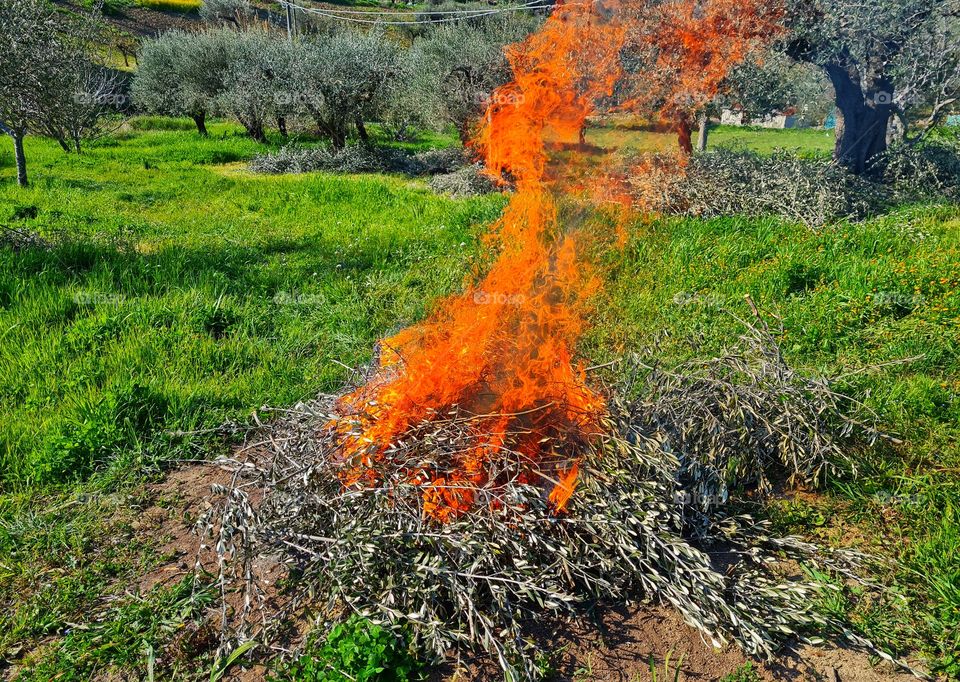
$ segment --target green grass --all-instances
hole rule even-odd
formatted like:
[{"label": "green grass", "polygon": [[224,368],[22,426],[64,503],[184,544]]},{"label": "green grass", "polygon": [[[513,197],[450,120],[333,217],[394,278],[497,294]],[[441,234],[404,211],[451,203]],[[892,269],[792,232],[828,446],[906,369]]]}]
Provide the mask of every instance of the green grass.
[{"label": "green grass", "polygon": [[33,186],[24,191],[11,184],[11,168],[0,170],[0,223],[67,240],[52,250],[0,251],[0,389],[7,406],[0,416],[0,486],[11,491],[83,477],[117,459],[149,450],[152,436],[166,430],[197,430],[244,417],[261,404],[286,405],[322,389],[334,389],[344,376],[333,360],[353,364],[367,358],[378,335],[422,317],[427,302],[459,283],[476,231],[496,217],[503,201],[497,196],[459,203],[433,194],[421,183],[395,176],[340,177],[313,174],[293,177],[254,177],[238,163],[260,150],[232,128],[217,125],[207,141],[190,132],[144,131],[92,146],[81,156],[66,156],[47,140],[27,140]]},{"label": "green grass", "polygon": [[[430,301],[458,285],[475,247],[475,235],[500,213],[501,196],[458,202],[432,194],[422,181],[386,176],[342,177],[321,174],[263,178],[243,171],[243,162],[263,150],[230,125],[212,124],[210,139],[200,138],[186,121],[137,118],[127,131],[89,147],[82,156],[66,155],[47,139],[27,140],[32,187],[16,188],[9,150],[0,152],[0,226],[38,232],[57,244],[52,248],[16,251],[0,246],[0,483],[0,651],[7,658],[27,653],[43,639],[57,637],[53,646],[39,650],[30,679],[47,679],[52,670],[80,670],[72,679],[84,679],[87,663],[144,669],[143,637],[112,648],[70,626],[98,613],[100,638],[111,623],[126,623],[126,611],[102,610],[162,557],[130,531],[130,495],[144,495],[137,481],[161,460],[196,454],[198,446],[218,447],[218,439],[203,443],[167,434],[215,427],[227,419],[245,420],[262,404],[285,405],[340,384],[344,377],[334,360],[353,365],[368,358],[378,335],[423,317]],[[136,599],[130,608],[152,610]]]},{"label": "green grass", "polygon": [[144,596],[124,597],[105,611],[98,622],[71,628],[50,652],[28,661],[16,679],[21,682],[44,682],[55,679],[65,682],[85,682],[106,671],[130,669],[153,670],[158,679],[184,679],[192,676],[187,671],[193,671],[194,662],[175,655],[190,647],[187,637],[181,651],[174,653],[173,660],[158,660],[158,652],[174,635],[182,634],[185,628],[194,626],[214,599],[215,591],[189,577],[168,588],[159,587]]},{"label": "green grass", "polygon": [[[831,481],[820,509],[799,502],[775,504],[769,511],[783,531],[819,535],[829,541],[857,539],[865,549],[900,561],[881,577],[888,590],[878,597],[850,595],[845,605],[865,633],[899,653],[920,649],[943,673],[960,674],[960,504],[960,206],[912,206],[861,224],[841,224],[816,232],[774,220],[675,220],[655,222],[637,231],[622,253],[607,255],[608,280],[585,349],[592,362],[602,363],[658,341],[660,358],[667,363],[712,355],[731,343],[742,327],[727,311],[747,319],[751,313],[743,297],[749,294],[775,326],[784,325],[779,340],[789,362],[834,376],[872,366],[879,368],[851,375],[842,386],[848,394],[863,397],[883,428],[904,438],[904,446],[871,448],[859,456],[863,476],[855,481]],[[882,365],[906,358],[917,358],[910,363]]]},{"label": "green grass", "polygon": [[[708,149],[723,145],[749,149],[761,153],[768,154],[780,149],[801,152],[808,155],[826,155],[832,152],[834,144],[834,131],[815,129],[788,129],[782,130],[720,125],[711,128],[708,138]],[[610,123],[588,130],[587,141],[600,147],[649,152],[677,149],[677,134],[670,131],[662,132],[628,121],[616,123]]]},{"label": "green grass", "polygon": [[[42,138],[27,140],[32,188],[15,188],[10,149],[0,147],[0,225],[38,232],[57,243],[51,249],[0,250],[0,570],[0,650],[10,660],[34,650],[22,679],[83,679],[90,666],[128,670],[145,680],[146,661],[194,617],[194,598],[175,591],[124,597],[125,586],[164,557],[131,530],[131,516],[145,493],[135,483],[164,459],[207,454],[223,440],[186,438],[168,432],[210,429],[229,419],[244,421],[262,403],[281,406],[339,385],[345,375],[336,361],[351,365],[368,358],[376,338],[422,317],[437,297],[456,288],[478,254],[477,237],[501,211],[502,196],[456,201],[431,194],[423,182],[397,175],[257,177],[243,171],[244,161],[263,150],[232,126],[214,122],[209,140],[196,135],[188,121],[144,118],[75,157]],[[941,671],[960,675],[960,511],[960,207],[912,206],[861,224],[841,224],[816,232],[776,220],[668,220],[636,225],[624,249],[600,255],[607,281],[582,352],[599,364],[659,339],[663,361],[674,362],[719,351],[740,331],[726,309],[746,315],[745,293],[784,324],[780,341],[791,363],[839,374],[918,355],[917,360],[851,375],[846,382],[906,444],[864,451],[862,479],[832,482],[816,499],[778,501],[766,511],[780,530],[863,547],[899,561],[876,575],[888,588],[878,596],[847,591],[836,605],[867,634],[896,652],[918,651]],[[809,131],[732,131],[760,151],[799,143],[810,154],[829,148]],[[447,135],[404,145],[411,150],[451,143]]]}]

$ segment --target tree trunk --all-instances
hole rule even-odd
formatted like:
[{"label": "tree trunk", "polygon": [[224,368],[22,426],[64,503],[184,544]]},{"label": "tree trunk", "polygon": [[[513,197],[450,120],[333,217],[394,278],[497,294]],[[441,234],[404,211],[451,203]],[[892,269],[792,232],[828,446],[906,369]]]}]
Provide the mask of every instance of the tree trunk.
[{"label": "tree trunk", "polygon": [[461,144],[465,147],[470,143],[472,135],[471,134],[471,128],[470,121],[466,120],[457,121],[455,127],[456,127]]},{"label": "tree trunk", "polygon": [[838,120],[834,157],[836,161],[845,166],[854,174],[862,174],[867,170],[870,160],[887,149],[887,126],[893,110],[893,85],[889,78],[882,76],[877,77],[865,88],[861,87],[860,79],[854,66],[845,68],[838,64],[828,64],[825,69],[835,89],[836,101],[842,120]]},{"label": "tree trunk", "polygon": [[369,144],[370,140],[368,132],[362,119],[358,117],[355,122],[359,137],[364,144]]},{"label": "tree trunk", "polygon": [[705,152],[707,148],[710,121],[708,115],[704,111],[699,118],[699,128],[697,142],[697,152]]},{"label": "tree trunk", "polygon": [[332,145],[335,150],[341,150],[345,148],[346,144],[346,132],[337,125],[332,131],[331,140]]},{"label": "tree trunk", "polygon": [[276,115],[276,120],[279,132],[281,136],[285,139],[288,137],[288,133],[286,121],[285,117],[280,115]]},{"label": "tree trunk", "polygon": [[685,114],[681,114],[678,119],[676,128],[678,135],[679,145],[682,151],[688,155],[693,154],[692,133],[692,128],[689,119]]},{"label": "tree trunk", "polygon": [[192,119],[193,119],[197,127],[198,132],[200,135],[205,137],[209,135],[205,123],[206,113],[202,111],[192,115]]},{"label": "tree trunk", "polygon": [[905,119],[899,113],[895,113],[890,120],[886,136],[886,142],[889,147],[902,142],[906,139],[906,132]]},{"label": "tree trunk", "polygon": [[241,120],[250,138],[259,143],[265,143],[267,140],[262,121],[260,120]]},{"label": "tree trunk", "polygon": [[14,143],[17,174],[17,182],[20,187],[26,187],[28,183],[26,164],[26,160],[23,145],[23,133],[10,133]]}]

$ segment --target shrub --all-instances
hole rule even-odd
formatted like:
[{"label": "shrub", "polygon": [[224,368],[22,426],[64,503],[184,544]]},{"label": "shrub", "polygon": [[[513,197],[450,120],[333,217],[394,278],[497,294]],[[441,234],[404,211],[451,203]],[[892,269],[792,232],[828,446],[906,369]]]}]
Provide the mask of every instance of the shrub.
[{"label": "shrub", "polygon": [[365,145],[349,145],[341,149],[325,146],[303,148],[292,145],[288,145],[276,152],[255,157],[250,164],[250,169],[255,172],[275,174],[284,173],[300,173],[322,171],[349,173],[400,171],[404,168],[403,153],[394,150],[373,148]]},{"label": "shrub", "polygon": [[878,202],[877,190],[870,183],[855,176],[831,160],[801,158],[785,151],[766,157],[751,152],[721,149],[712,153],[696,156],[692,159],[685,178],[679,184],[672,208],[674,212],[697,216],[744,215],[757,218],[772,214],[796,220],[813,228],[841,219],[865,217]]},{"label": "shrub", "polygon": [[960,148],[957,144],[946,141],[932,141],[914,146],[902,145],[891,149],[875,163],[874,170],[880,181],[889,186],[898,201],[911,201],[942,197],[953,199],[960,198]]},{"label": "shrub", "polygon": [[356,615],[345,622],[334,627],[322,646],[309,646],[301,656],[282,671],[279,679],[292,682],[405,682],[413,677],[418,665],[405,643],[388,631]]},{"label": "shrub", "polygon": [[626,173],[636,203],[649,212],[704,217],[742,215],[750,217],[779,216],[815,228],[844,219],[862,219],[882,212],[897,204],[941,197],[954,200],[960,197],[960,153],[957,146],[947,141],[932,141],[920,145],[896,147],[879,158],[866,176],[857,176],[832,160],[807,158],[783,151],[766,156],[749,151],[724,148],[691,157],[684,173],[677,173],[675,157],[657,156],[625,159]]},{"label": "shrub", "polygon": [[367,145],[357,144],[338,149],[329,146],[303,147],[288,145],[275,152],[255,157],[249,166],[252,171],[272,174],[322,171],[348,173],[382,172],[387,173],[393,172],[419,176],[455,172],[466,164],[465,152],[459,148],[429,150],[411,155],[397,149],[371,147]]},{"label": "shrub", "polygon": [[449,173],[434,176],[430,182],[430,186],[435,192],[449,195],[456,198],[480,195],[496,191],[497,187],[493,180],[483,172],[483,167],[479,164],[472,164]]}]

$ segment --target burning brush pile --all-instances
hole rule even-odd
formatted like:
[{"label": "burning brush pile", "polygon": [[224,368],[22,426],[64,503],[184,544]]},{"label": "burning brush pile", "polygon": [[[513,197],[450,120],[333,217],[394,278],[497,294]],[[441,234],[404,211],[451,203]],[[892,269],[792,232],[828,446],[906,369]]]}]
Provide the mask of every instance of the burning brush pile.
[{"label": "burning brush pile", "polygon": [[[718,643],[734,639],[750,654],[770,655],[785,637],[840,627],[815,609],[819,587],[780,576],[775,557],[811,561],[848,574],[858,557],[825,553],[796,539],[771,537],[764,526],[732,511],[727,498],[732,487],[768,488],[773,475],[815,481],[830,467],[845,466],[841,441],[856,424],[843,417],[845,402],[824,380],[804,378],[786,366],[766,329],[750,327],[739,348],[714,362],[672,372],[635,365],[632,385],[592,386],[573,353],[599,280],[580,255],[591,242],[591,221],[569,208],[570,197],[596,195],[575,165],[584,124],[621,81],[620,53],[630,29],[628,8],[596,3],[559,4],[541,30],[508,52],[515,78],[488,109],[474,144],[492,175],[509,178],[517,189],[489,241],[498,258],[463,293],[443,301],[427,321],[382,342],[375,362],[352,390],[294,408],[270,426],[271,458],[239,466],[237,480],[201,522],[221,557],[221,585],[242,588],[248,598],[228,629],[229,636],[272,642],[282,617],[250,618],[263,596],[254,568],[259,557],[278,557],[295,571],[284,616],[309,612],[328,622],[356,613],[411,635],[420,649],[441,658],[456,650],[485,651],[516,676],[534,678],[537,670],[524,636],[526,624],[545,617],[574,615],[586,601],[644,598],[671,603],[693,627]],[[723,553],[725,567],[714,564],[712,552]]]},{"label": "burning brush pile", "polygon": [[[325,625],[355,613],[412,636],[419,650],[442,660],[453,652],[487,653],[517,679],[536,679],[538,668],[528,631],[546,618],[575,617],[594,600],[619,603],[639,599],[669,603],[718,646],[733,640],[750,654],[769,658],[786,639],[834,633],[857,645],[871,646],[816,609],[824,586],[798,580],[781,570],[784,560],[805,562],[838,575],[853,577],[863,557],[851,552],[827,552],[793,537],[774,537],[766,525],[734,510],[729,491],[744,486],[761,491],[774,475],[812,481],[833,467],[853,470],[840,445],[849,431],[874,435],[843,415],[852,405],[825,380],[799,375],[784,363],[774,340],[765,330],[750,327],[735,347],[714,361],[667,370],[633,359],[623,384],[609,389],[603,415],[589,421],[594,431],[558,432],[539,420],[554,408],[495,416],[507,423],[493,448],[484,426],[491,417],[456,405],[408,425],[403,435],[374,453],[347,457],[363,434],[361,417],[347,411],[345,396],[326,396],[288,411],[270,427],[271,459],[238,467],[237,482],[201,522],[224,560],[221,581],[246,593],[245,610],[234,616],[228,636],[273,641],[283,617],[257,618],[256,613],[264,604],[254,565],[261,556],[281,557],[298,575],[281,616],[300,617],[307,611]],[[615,395],[636,395],[629,402]]]}]

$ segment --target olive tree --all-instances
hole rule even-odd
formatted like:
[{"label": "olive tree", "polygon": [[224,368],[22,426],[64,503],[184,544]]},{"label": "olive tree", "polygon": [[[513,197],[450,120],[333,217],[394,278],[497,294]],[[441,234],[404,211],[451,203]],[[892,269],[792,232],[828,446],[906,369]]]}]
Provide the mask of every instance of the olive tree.
[{"label": "olive tree", "polygon": [[893,77],[897,87],[894,95],[895,117],[891,122],[891,130],[888,139],[902,138],[910,126],[920,122],[925,132],[943,123],[947,113],[960,101],[960,10],[955,3],[953,12],[941,11],[930,20],[935,29],[921,33],[908,42],[893,71]]},{"label": "olive tree", "polygon": [[469,21],[464,21],[441,24],[415,41],[412,48],[417,69],[409,86],[414,89],[414,98],[420,100],[424,109],[438,126],[453,125],[464,143],[471,137],[473,124],[483,112],[496,88],[510,81],[511,70],[504,51],[506,46],[522,39],[536,28],[538,20],[532,16],[520,14],[507,14],[487,18],[478,25]]},{"label": "olive tree", "polygon": [[706,150],[709,127],[709,116],[717,116],[724,108],[737,109],[751,119],[775,112],[786,112],[791,111],[808,120],[822,120],[833,110],[832,93],[829,84],[820,71],[811,65],[794,62],[780,52],[773,49],[755,54],[734,68],[718,89],[715,99],[700,112],[697,150],[702,151]]},{"label": "olive tree", "polygon": [[956,22],[960,12],[960,0],[788,0],[785,20],[789,33],[784,50],[794,59],[819,66],[830,80],[841,116],[838,121],[835,158],[854,173],[862,173],[868,168],[870,160],[887,149],[887,129],[892,116],[905,108],[902,94],[909,94],[911,101],[923,104],[934,98],[933,106],[942,111],[956,91]]},{"label": "olive tree", "polygon": [[[280,106],[285,104],[280,95],[290,87],[284,80],[290,76],[288,68],[289,64],[285,43],[276,36],[262,31],[235,32],[226,42],[229,61],[224,78],[224,87],[219,98],[219,109],[237,119],[251,137],[259,142],[266,142],[266,123],[269,118],[276,115]],[[282,114],[278,118],[286,128],[285,118]]]},{"label": "olive tree", "polygon": [[105,122],[108,116],[123,108],[126,100],[121,83],[121,79],[117,72],[81,58],[72,67],[62,71],[56,95],[56,106],[44,106],[37,117],[34,130],[55,139],[65,151],[81,152],[81,141],[98,137],[106,131]]},{"label": "olive tree", "polygon": [[335,149],[344,147],[350,131],[355,128],[361,139],[367,142],[368,136],[364,122],[379,117],[385,109],[389,94],[400,73],[398,46],[376,31],[364,34],[350,31],[305,39],[296,44],[293,60],[293,79],[296,89],[295,96],[307,115],[314,120],[322,134],[330,139]]},{"label": "olive tree", "polygon": [[40,132],[54,136],[66,150],[79,149],[81,139],[97,130],[103,115],[114,102],[116,80],[92,64],[88,50],[94,31],[95,17],[61,14],[45,0],[18,0],[0,3],[0,42],[4,46],[0,53],[0,130],[12,138],[15,152],[18,184],[25,186],[28,180],[23,141],[28,132]]},{"label": "olive tree", "polygon": [[138,60],[138,68],[131,87],[134,102],[140,109],[153,113],[172,116],[187,116],[193,119],[200,135],[207,135],[206,120],[216,109],[220,97],[225,87],[225,80],[231,57],[227,48],[236,33],[217,30],[195,33],[173,30],[143,44]]}]

